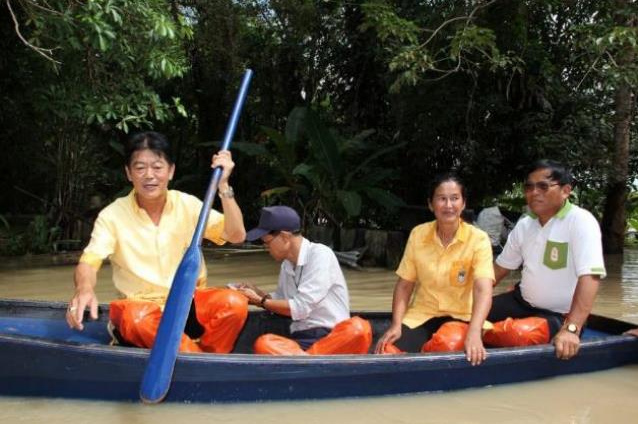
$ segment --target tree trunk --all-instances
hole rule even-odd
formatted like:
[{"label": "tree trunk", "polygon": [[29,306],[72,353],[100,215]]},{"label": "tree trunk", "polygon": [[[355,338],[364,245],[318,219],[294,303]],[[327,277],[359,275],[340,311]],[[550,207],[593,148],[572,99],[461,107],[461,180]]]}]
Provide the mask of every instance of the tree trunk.
[{"label": "tree trunk", "polygon": [[[624,237],[626,225],[626,207],[628,175],[630,129],[633,113],[633,98],[634,94],[630,85],[623,81],[617,88],[614,98],[615,105],[614,128],[614,151],[611,176],[610,175],[602,222],[602,230],[603,248],[605,253],[623,253]],[[634,51],[631,46],[626,46],[619,56],[617,61],[619,69],[626,69],[633,65],[635,57]],[[617,20],[619,25],[632,27],[636,24],[635,14],[626,19],[620,15]],[[628,6],[627,0],[618,1],[619,10],[625,10]]]}]

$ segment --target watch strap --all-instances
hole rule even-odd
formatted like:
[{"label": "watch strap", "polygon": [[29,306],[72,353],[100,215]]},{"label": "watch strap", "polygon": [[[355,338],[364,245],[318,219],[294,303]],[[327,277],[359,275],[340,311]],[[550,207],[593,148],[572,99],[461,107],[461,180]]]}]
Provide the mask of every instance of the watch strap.
[{"label": "watch strap", "polygon": [[260,302],[260,306],[265,309],[265,301],[272,298],[270,294],[266,294],[261,298]]},{"label": "watch strap", "polygon": [[228,186],[228,187],[226,190],[218,192],[219,197],[223,199],[225,198],[227,199],[234,198],[234,191],[232,187],[233,186]]}]

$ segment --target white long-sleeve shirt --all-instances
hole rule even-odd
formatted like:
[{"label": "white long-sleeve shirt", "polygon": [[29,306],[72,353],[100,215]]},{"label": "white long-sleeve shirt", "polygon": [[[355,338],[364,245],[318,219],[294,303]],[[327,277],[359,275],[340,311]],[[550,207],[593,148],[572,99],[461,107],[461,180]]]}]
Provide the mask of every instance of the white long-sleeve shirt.
[{"label": "white long-sleeve shirt", "polygon": [[327,246],[309,241],[303,238],[296,265],[287,260],[282,261],[278,282],[278,289],[270,295],[275,299],[288,299],[292,316],[291,333],[317,327],[332,328],[338,323],[349,318],[349,297],[346,282],[334,252]]}]

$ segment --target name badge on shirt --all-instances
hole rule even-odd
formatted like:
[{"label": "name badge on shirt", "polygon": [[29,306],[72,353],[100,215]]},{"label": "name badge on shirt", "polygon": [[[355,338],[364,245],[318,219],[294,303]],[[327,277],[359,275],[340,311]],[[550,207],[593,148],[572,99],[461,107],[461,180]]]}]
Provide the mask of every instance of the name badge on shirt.
[{"label": "name badge on shirt", "polygon": [[466,272],[464,268],[461,268],[457,276],[457,282],[460,284],[465,284],[466,278]]},{"label": "name badge on shirt", "polygon": [[466,269],[464,261],[454,261],[451,265],[449,276],[449,283],[454,286],[464,286],[468,278],[468,270]]},{"label": "name badge on shirt", "polygon": [[458,274],[457,280],[459,284],[464,284],[465,282],[466,277],[466,273],[464,269],[461,269]]}]

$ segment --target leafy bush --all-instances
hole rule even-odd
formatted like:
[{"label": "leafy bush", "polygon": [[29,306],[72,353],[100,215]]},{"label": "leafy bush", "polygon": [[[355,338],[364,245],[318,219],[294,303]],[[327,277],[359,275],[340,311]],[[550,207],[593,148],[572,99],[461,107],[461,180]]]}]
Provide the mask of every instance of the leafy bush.
[{"label": "leafy bush", "polygon": [[11,227],[7,219],[0,215],[0,221],[5,228],[2,234],[0,245],[0,255],[13,256],[23,255],[29,253],[35,254],[52,252],[54,244],[60,234],[60,228],[56,226],[51,226],[45,215],[36,215],[22,232]]}]

